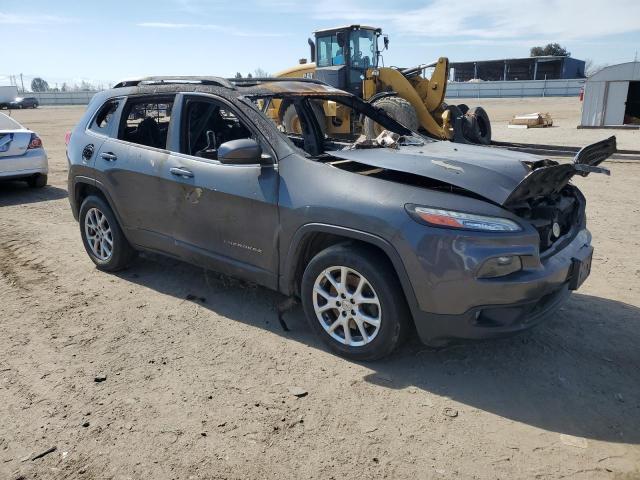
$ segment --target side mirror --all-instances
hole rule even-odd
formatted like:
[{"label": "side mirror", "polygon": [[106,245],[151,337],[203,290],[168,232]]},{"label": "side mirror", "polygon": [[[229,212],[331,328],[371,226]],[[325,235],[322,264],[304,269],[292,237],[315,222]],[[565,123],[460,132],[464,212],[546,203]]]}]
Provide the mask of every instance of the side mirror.
[{"label": "side mirror", "polygon": [[386,50],[388,49],[389,45],[389,38],[386,34],[383,38],[384,48]]},{"label": "side mirror", "polygon": [[265,163],[262,159],[262,148],[254,139],[239,139],[226,142],[220,145],[218,149],[218,159],[221,163],[226,164],[244,165]]},{"label": "side mirror", "polygon": [[346,33],[343,31],[339,31],[338,33],[337,31],[336,38],[337,42],[340,47],[344,47],[346,43]]}]

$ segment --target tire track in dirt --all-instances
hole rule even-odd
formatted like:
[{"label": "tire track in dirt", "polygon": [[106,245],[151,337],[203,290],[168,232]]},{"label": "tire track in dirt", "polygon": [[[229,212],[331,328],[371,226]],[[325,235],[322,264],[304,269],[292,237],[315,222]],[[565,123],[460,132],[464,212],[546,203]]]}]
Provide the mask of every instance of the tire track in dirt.
[{"label": "tire track in dirt", "polygon": [[[34,286],[50,280],[56,276],[50,267],[46,257],[40,255],[40,242],[36,241],[25,242],[23,232],[18,232],[11,226],[2,225],[2,229],[6,232],[0,240],[0,275],[7,288],[21,290],[25,292],[31,292]],[[11,229],[11,233],[7,234],[6,229]],[[0,294],[6,293],[0,290]]]}]

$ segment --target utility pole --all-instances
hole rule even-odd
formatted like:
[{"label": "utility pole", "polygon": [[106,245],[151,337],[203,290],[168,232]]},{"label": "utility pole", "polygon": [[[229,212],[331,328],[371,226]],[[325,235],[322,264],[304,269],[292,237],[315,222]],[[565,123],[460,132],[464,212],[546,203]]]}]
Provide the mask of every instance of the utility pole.
[{"label": "utility pole", "polygon": [[23,75],[21,72],[20,77],[22,88],[22,93],[25,93],[25,91],[23,79]]}]

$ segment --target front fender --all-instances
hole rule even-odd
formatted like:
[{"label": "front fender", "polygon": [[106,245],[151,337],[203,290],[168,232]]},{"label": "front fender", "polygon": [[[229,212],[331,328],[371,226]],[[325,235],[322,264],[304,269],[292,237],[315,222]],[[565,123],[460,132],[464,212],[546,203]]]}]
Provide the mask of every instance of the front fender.
[{"label": "front fender", "polygon": [[295,291],[295,281],[298,262],[303,253],[306,239],[312,234],[319,233],[328,233],[369,244],[379,248],[387,255],[399,279],[408,304],[413,314],[418,308],[416,296],[403,263],[400,256],[392,244],[380,237],[369,233],[345,227],[319,223],[310,223],[302,226],[294,233],[285,258],[284,267],[279,278],[279,287],[281,292],[286,295],[292,295]]}]

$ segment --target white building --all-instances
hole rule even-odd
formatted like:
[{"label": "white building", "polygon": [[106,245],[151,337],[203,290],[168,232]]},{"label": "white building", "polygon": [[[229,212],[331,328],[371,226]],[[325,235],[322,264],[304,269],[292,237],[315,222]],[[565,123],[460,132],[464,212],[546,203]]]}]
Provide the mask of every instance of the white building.
[{"label": "white building", "polygon": [[640,122],[640,62],[629,62],[604,68],[586,80],[583,101],[581,127],[592,128],[614,126],[618,127],[624,126],[640,128],[640,124],[632,125],[636,122]]}]

